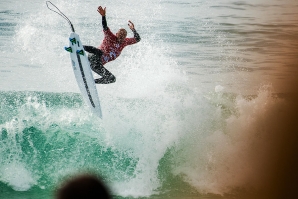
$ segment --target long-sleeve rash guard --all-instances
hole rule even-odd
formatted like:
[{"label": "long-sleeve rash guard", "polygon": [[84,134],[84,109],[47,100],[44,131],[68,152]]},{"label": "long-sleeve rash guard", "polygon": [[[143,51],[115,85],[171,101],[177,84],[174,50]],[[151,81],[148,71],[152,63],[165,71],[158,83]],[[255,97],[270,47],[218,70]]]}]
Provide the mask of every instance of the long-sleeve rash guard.
[{"label": "long-sleeve rash guard", "polygon": [[106,18],[105,16],[102,16],[102,23],[104,35],[104,38],[102,42],[98,48],[103,51],[103,55],[101,57],[101,61],[103,65],[106,64],[106,63],[116,59],[121,53],[124,47],[134,44],[140,41],[140,39],[141,39],[139,35],[134,28],[134,31],[133,29],[134,37],[132,38],[126,38],[120,43],[115,35],[112,33],[107,25]]}]

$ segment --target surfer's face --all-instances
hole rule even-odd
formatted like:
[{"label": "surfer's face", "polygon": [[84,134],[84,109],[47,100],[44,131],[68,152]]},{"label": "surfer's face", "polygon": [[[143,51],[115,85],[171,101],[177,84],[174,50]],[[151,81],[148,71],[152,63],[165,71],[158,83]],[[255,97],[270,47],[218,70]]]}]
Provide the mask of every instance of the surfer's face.
[{"label": "surfer's face", "polygon": [[122,42],[126,37],[127,35],[127,31],[124,29],[119,29],[119,30],[116,34],[117,39],[118,37],[118,41]]}]

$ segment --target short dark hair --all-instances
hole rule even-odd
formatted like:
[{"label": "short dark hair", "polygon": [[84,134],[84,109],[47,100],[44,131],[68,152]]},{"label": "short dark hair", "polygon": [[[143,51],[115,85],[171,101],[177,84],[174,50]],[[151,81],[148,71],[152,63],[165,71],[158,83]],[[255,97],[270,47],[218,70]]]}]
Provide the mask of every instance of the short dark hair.
[{"label": "short dark hair", "polygon": [[109,191],[103,182],[97,176],[88,174],[84,174],[77,176],[70,179],[63,183],[63,184],[57,191],[57,199],[111,199],[111,195],[110,195]]}]

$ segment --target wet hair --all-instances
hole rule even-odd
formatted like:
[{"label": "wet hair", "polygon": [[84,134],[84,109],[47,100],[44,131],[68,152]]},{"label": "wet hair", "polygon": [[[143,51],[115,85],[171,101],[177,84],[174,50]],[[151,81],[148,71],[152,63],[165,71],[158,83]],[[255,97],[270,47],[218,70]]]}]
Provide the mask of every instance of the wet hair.
[{"label": "wet hair", "polygon": [[67,181],[63,183],[62,187],[57,190],[56,198],[59,199],[110,199],[112,198],[109,192],[109,191],[103,182],[97,177],[93,175],[85,174],[74,177]]}]

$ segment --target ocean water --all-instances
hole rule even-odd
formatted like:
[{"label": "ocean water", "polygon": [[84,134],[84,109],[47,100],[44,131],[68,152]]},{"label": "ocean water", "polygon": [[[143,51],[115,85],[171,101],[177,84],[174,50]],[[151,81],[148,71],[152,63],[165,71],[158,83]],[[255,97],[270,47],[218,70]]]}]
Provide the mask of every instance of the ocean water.
[{"label": "ocean water", "polygon": [[290,133],[297,132],[297,128],[289,128],[297,123],[296,103],[298,31],[298,2],[294,0],[281,1],[191,0],[147,0],[85,1],[71,0],[51,1],[69,17],[84,44],[98,46],[103,38],[100,15],[96,11],[99,4],[107,7],[107,22],[113,33],[122,27],[127,28],[127,20],[132,20],[142,39],[140,43],[125,48],[120,57],[106,66],[117,78],[116,84],[97,86],[102,108],[103,120],[92,114],[82,99],[71,68],[68,54],[63,48],[68,45],[69,26],[63,18],[47,9],[45,1],[15,1],[1,0],[0,9],[0,199],[47,199],[54,198],[55,191],[61,182],[68,177],[83,172],[91,172],[102,176],[116,198],[256,198],[271,193],[279,196],[277,191],[283,184],[288,187],[289,177],[296,173],[283,168],[297,167],[296,138]]}]

